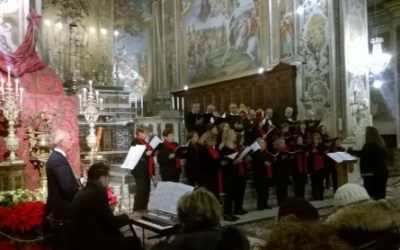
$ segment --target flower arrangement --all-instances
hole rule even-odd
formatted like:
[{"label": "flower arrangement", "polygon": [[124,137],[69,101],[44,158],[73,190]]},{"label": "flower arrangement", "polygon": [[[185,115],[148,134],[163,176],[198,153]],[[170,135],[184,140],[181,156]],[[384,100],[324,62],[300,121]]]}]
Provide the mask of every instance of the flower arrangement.
[{"label": "flower arrangement", "polygon": [[36,250],[43,249],[41,245],[43,241],[43,235],[42,228],[44,223],[45,209],[45,203],[42,201],[46,198],[43,192],[37,192],[21,189],[13,191],[0,192],[0,249],[26,249]]},{"label": "flower arrangement", "polygon": [[108,185],[106,188],[107,198],[108,196],[109,205],[113,207],[113,206],[117,205],[118,199],[117,201],[117,197],[114,193],[113,187],[112,187]]}]

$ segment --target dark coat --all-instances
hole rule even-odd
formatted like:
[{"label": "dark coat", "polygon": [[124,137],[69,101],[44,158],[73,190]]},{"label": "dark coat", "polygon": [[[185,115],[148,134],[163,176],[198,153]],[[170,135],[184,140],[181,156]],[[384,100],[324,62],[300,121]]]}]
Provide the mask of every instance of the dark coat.
[{"label": "dark coat", "polygon": [[[271,184],[272,182],[272,178],[274,177],[268,177],[268,168],[271,168],[270,171],[272,172],[272,166],[275,160],[274,156],[268,152],[266,151],[262,151],[258,150],[252,155],[252,159],[253,177],[255,183],[259,183],[262,184],[267,183]],[[270,166],[266,166],[265,164],[266,160],[272,164]]]},{"label": "dark coat", "polygon": [[243,120],[244,132],[244,144],[246,145],[250,145],[259,137],[260,137],[259,125],[260,121],[256,119],[250,119],[246,118]]},{"label": "dark coat", "polygon": [[[146,156],[145,151],[142,155],[136,166],[134,170],[131,171],[132,174],[138,177],[145,177],[150,178],[149,175],[148,160],[148,156]],[[131,146],[141,145],[143,145],[139,142],[134,138],[131,143]]]},{"label": "dark coat", "polygon": [[366,143],[360,151],[356,150],[349,150],[349,153],[360,157],[360,168],[361,176],[365,176],[372,175],[376,177],[387,177],[388,171],[385,163],[386,157],[386,153],[384,149],[373,143]]},{"label": "dark coat", "polygon": [[[198,133],[200,135],[205,131],[204,118],[201,114],[196,114],[190,111],[185,115],[185,125],[188,132],[194,131]],[[203,122],[199,123],[196,123],[196,121],[201,120],[199,119],[203,118]]]},{"label": "dark coat", "polygon": [[[174,154],[175,152],[169,149],[165,144],[161,144],[157,155],[157,162],[159,163],[160,167],[160,174],[163,175],[171,176],[175,175],[179,175],[181,171],[181,168],[177,168],[176,163],[176,158],[174,158],[170,159],[169,156],[170,154]],[[178,146],[178,144],[174,142],[174,144]]]},{"label": "dark coat", "polygon": [[190,142],[189,145],[186,161],[185,164],[185,172],[187,177],[189,181],[189,184],[194,186],[195,185],[200,183],[198,183],[201,178],[200,167],[201,167],[200,163],[200,159],[199,155],[200,149],[201,146],[198,144],[193,146]]},{"label": "dark coat", "polygon": [[[329,149],[322,144],[324,143],[320,143],[317,147],[317,152],[312,152],[313,146],[311,145],[309,145],[308,150],[309,153],[307,161],[307,165],[310,172],[311,173],[318,171],[322,171],[325,167],[326,162],[326,154],[328,150]],[[323,168],[321,169],[316,169],[315,163],[314,159],[316,158],[314,157],[322,157],[323,161]]]},{"label": "dark coat", "polygon": [[46,211],[47,215],[53,214],[53,219],[70,219],[70,205],[74,196],[79,189],[80,185],[73,172],[67,158],[63,156],[60,152],[54,151],[50,155],[46,165],[47,178],[48,186],[48,193]]},{"label": "dark coat", "polygon": [[105,189],[100,182],[89,180],[86,186],[81,191],[77,193],[72,203],[72,224],[74,236],[76,243],[80,247],[79,249],[94,249],[98,250],[102,249],[106,250],[111,249],[122,249],[123,236],[118,229],[123,226],[128,225],[130,221],[129,217],[125,214],[117,216],[114,216],[109,205],[107,195]]},{"label": "dark coat", "polygon": [[221,158],[215,159],[214,160],[212,156],[208,150],[207,147],[201,147],[199,154],[201,161],[201,170],[200,168],[201,175],[200,186],[203,186],[213,193],[218,197],[219,193],[218,185],[218,181],[219,171],[221,171]]}]

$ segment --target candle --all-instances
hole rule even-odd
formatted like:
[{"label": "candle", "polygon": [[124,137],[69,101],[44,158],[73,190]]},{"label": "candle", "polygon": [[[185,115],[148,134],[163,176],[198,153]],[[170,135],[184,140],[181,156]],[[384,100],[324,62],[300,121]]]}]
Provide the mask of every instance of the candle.
[{"label": "candle", "polygon": [[81,110],[82,106],[82,95],[80,94],[78,94],[79,104],[79,110]]},{"label": "candle", "polygon": [[175,97],[171,96],[171,102],[172,108],[174,111],[175,107],[174,98]]},{"label": "candle", "polygon": [[100,100],[100,111],[104,110],[103,109],[103,98],[98,99]]},{"label": "candle", "polygon": [[99,91],[97,90],[95,91],[96,99],[96,103],[99,103]]},{"label": "candle", "polygon": [[11,80],[11,67],[9,66],[7,66],[8,78],[8,82],[12,81]]},{"label": "candle", "polygon": [[342,118],[339,118],[338,121],[338,130],[341,131],[342,131]]},{"label": "candle", "polygon": [[83,88],[83,103],[85,106],[86,100],[87,89],[85,88]]},{"label": "candle", "polygon": [[184,97],[182,97],[182,110],[184,111],[185,104],[184,99]]},{"label": "candle", "polygon": [[23,102],[23,93],[24,89],[21,87],[20,89],[19,87],[20,99],[20,106],[22,106]]},{"label": "candle", "polygon": [[[140,96],[141,108],[143,111],[143,96]],[[143,112],[142,111],[142,113],[143,113]]]},{"label": "candle", "polygon": [[139,107],[137,105],[137,100],[138,102],[137,97],[138,96],[134,96],[134,108],[135,108]]},{"label": "candle", "polygon": [[92,90],[92,82],[93,81],[89,80],[89,92],[93,91]]},{"label": "candle", "polygon": [[177,97],[177,110],[180,110],[180,99],[181,98]]},{"label": "candle", "polygon": [[4,80],[5,82],[4,78],[1,78],[0,80],[1,86],[0,90],[1,88],[1,93],[3,97],[4,95]]},{"label": "candle", "polygon": [[19,79],[16,79],[15,82],[15,93],[18,97],[18,91],[19,87],[18,89],[19,85],[18,87],[19,83]]}]

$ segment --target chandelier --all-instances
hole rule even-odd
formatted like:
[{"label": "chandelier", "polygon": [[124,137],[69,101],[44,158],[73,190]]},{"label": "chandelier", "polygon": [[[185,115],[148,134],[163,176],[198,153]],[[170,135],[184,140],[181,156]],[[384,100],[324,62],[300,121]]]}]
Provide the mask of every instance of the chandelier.
[{"label": "chandelier", "polygon": [[382,48],[382,44],[384,40],[382,37],[376,37],[371,39],[372,48],[372,52],[369,57],[369,69],[371,73],[376,75],[380,73],[388,66],[391,59],[391,55],[383,52]]}]

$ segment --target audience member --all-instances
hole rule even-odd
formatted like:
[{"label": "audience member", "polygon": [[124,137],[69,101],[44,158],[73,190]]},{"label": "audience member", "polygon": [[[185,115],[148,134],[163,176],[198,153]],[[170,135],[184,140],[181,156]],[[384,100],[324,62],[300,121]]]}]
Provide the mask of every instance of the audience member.
[{"label": "audience member", "polygon": [[339,187],[334,196],[334,205],[337,210],[327,218],[326,223],[337,230],[340,237],[357,249],[381,249],[390,250],[399,249],[400,245],[400,236],[399,232],[400,226],[400,205],[398,201],[390,200],[381,200],[377,201],[370,199],[368,192],[361,186],[356,184],[348,183]]},{"label": "audience member", "polygon": [[[220,204],[213,194],[203,188],[199,188],[193,192],[182,197],[178,204],[178,217],[182,227],[182,233],[180,234],[168,244],[164,244],[163,249],[196,250],[225,250],[230,249],[245,250],[249,249],[249,244],[247,239],[241,232],[234,228],[229,228],[223,229],[220,224],[222,213]],[[160,249],[157,245],[155,249]]]},{"label": "audience member", "polygon": [[296,221],[315,221],[315,222],[319,221],[319,214],[317,209],[309,202],[304,199],[297,197],[289,197],[284,200],[280,205],[278,212],[278,220],[283,221],[287,221],[291,220]]},{"label": "audience member", "polygon": [[327,226],[317,222],[297,222],[291,221],[289,222],[280,222],[274,227],[272,232],[269,236],[265,248],[267,250],[271,249],[288,250],[312,250],[316,249],[331,250],[347,250],[354,249],[336,235],[334,230]]}]

